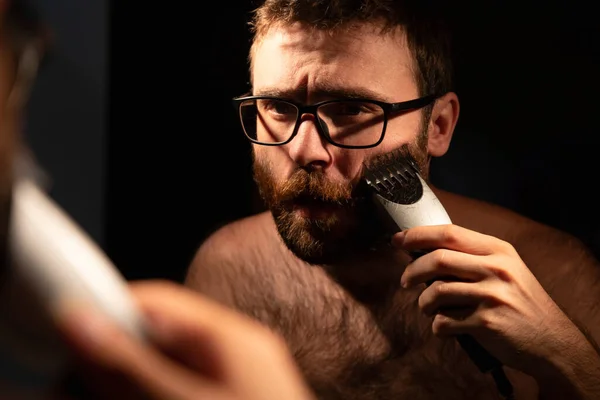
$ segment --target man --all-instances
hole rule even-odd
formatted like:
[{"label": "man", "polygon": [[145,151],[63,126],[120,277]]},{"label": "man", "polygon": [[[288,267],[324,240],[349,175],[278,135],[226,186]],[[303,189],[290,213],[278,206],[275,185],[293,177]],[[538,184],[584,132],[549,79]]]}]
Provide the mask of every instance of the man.
[{"label": "man", "polygon": [[[0,275],[0,362],[0,398],[4,400],[39,399],[155,399],[160,400],[208,398],[217,400],[248,399],[283,399],[308,400],[312,397],[281,340],[256,322],[228,310],[179,285],[161,282],[139,282],[130,285],[132,293],[146,319],[153,346],[146,346],[127,336],[99,313],[84,304],[72,304],[55,316],[55,328],[35,318],[44,307],[27,309],[29,295],[24,289],[11,284],[14,271],[8,267],[6,249],[7,223],[9,219],[13,160],[22,145],[19,129],[28,89],[35,75],[38,60],[46,44],[45,28],[22,0],[0,0],[0,188],[1,254],[3,265]],[[30,351],[16,351],[16,343],[23,344],[22,340],[15,339],[15,325],[8,322],[16,310],[25,314],[50,336],[58,331],[74,357],[73,379],[56,387],[39,375],[39,364],[53,365],[55,360],[45,359],[39,353],[32,360]],[[58,375],[45,367],[46,377]],[[39,343],[24,343],[39,349]]]},{"label": "man", "polygon": [[[267,0],[254,11],[252,26],[254,36],[250,53],[251,94],[235,100],[244,133],[252,141],[254,178],[268,211],[231,223],[217,230],[202,243],[186,277],[186,285],[256,319],[283,335],[302,372],[320,399],[499,399],[492,377],[479,371],[453,338],[458,334],[469,334],[504,364],[517,398],[600,398],[600,367],[594,341],[600,339],[600,265],[575,238],[499,207],[433,188],[455,225],[416,227],[394,236],[391,244],[372,224],[369,197],[359,190],[364,165],[408,147],[427,179],[430,158],[446,154],[459,116],[459,101],[452,89],[452,71],[445,31],[431,12],[402,1],[380,0],[349,1]],[[386,115],[383,107],[402,107],[412,100],[422,104],[399,113]],[[421,249],[434,250],[411,262],[406,253]],[[378,124],[361,124],[363,115],[379,115]]]}]

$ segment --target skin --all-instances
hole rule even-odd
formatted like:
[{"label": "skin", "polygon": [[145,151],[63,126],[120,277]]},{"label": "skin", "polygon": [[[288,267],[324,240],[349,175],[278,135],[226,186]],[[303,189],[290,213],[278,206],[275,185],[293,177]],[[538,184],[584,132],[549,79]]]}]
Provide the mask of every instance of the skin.
[{"label": "skin", "polygon": [[[331,87],[365,93],[365,97],[373,97],[370,93],[376,93],[380,100],[394,102],[406,101],[419,97],[413,76],[411,58],[406,46],[397,47],[397,37],[387,37],[369,43],[362,33],[372,39],[374,34],[370,29],[333,41],[322,35],[314,35],[307,40],[307,34],[300,25],[287,29],[274,29],[262,42],[255,54],[252,77],[255,94],[269,93],[275,89],[282,93],[289,93],[296,99],[309,104],[330,98],[325,91]],[[360,151],[344,150],[327,144],[317,135],[315,126],[310,117],[304,118],[296,138],[287,145],[275,148],[255,146],[256,156],[267,160],[278,167],[277,179],[281,181],[290,176],[296,167],[315,164],[324,170],[331,181],[345,183],[359,176],[362,161],[373,154],[388,152],[402,144],[414,141],[421,124],[420,112],[412,112],[388,121],[388,131],[395,135],[388,135],[381,145],[373,149]],[[429,133],[428,152],[435,157],[447,152],[453,130],[458,118],[459,104],[455,93],[448,93],[436,103],[432,125]],[[376,68],[371,64],[375,59],[378,63]],[[360,76],[361,84],[356,81],[355,76]]]},{"label": "skin", "polygon": [[[248,399],[255,400],[283,399],[298,400],[314,399],[280,337],[254,321],[184,287],[169,282],[145,281],[130,284],[131,293],[145,319],[151,346],[140,342],[124,333],[100,312],[87,304],[62,304],[50,321],[44,314],[43,324],[54,324],[57,332],[73,357],[73,371],[66,381],[53,388],[47,399],[112,399],[117,398],[166,400],[208,398],[218,400]],[[3,16],[8,2],[0,0],[0,99],[0,178],[0,200],[6,200],[10,192],[10,166],[18,136],[22,102],[14,102],[15,64],[3,27]],[[1,293],[3,299],[12,296],[26,309],[25,301],[30,299],[21,286],[13,285]],[[11,395],[11,389],[0,382],[3,398],[25,398],[23,393]],[[32,320],[42,309],[39,305],[31,302],[27,315]],[[1,209],[0,219],[7,220],[8,209]],[[40,329],[46,330],[49,325],[42,325]]]},{"label": "skin", "polygon": [[[600,394],[600,360],[593,344],[576,325],[597,341],[600,337],[600,266],[584,246],[573,237],[499,207],[432,188],[455,224],[413,228],[392,237],[392,246],[375,252],[351,252],[351,261],[313,266],[302,259],[301,246],[292,253],[279,236],[276,219],[267,212],[236,221],[216,231],[199,248],[185,284],[260,321],[283,335],[295,359],[317,396],[323,399],[427,398],[466,399],[498,398],[491,377],[480,374],[451,337],[457,333],[469,333],[505,364],[518,398],[597,398]],[[394,102],[418,98],[410,53],[401,40],[402,32],[380,37],[367,25],[333,37],[298,26],[273,26],[253,50],[252,78],[254,94],[277,93],[308,104],[334,97],[324,89],[353,89],[385,101]],[[406,144],[414,146],[421,128],[422,114],[416,111],[391,119],[382,145],[369,150],[346,150],[330,145],[320,137],[310,116],[304,116],[296,139],[280,147],[253,146],[255,161],[271,174],[258,176],[257,183],[264,193],[281,191],[299,170],[320,172],[330,183],[349,186],[359,180],[363,161]],[[460,110],[456,94],[450,92],[436,101],[427,128],[426,158],[443,156],[448,150]],[[323,220],[338,212],[341,222],[353,216],[343,209],[322,208],[318,202],[290,208],[291,221]],[[425,248],[438,249],[411,262],[406,251]],[[306,236],[287,237],[287,241],[306,240]],[[424,283],[433,279],[437,281],[428,288]]]},{"label": "skin", "polygon": [[74,376],[81,388],[76,398],[61,387],[53,398],[60,399],[80,398],[101,399],[125,398],[132,399],[189,399],[208,398],[222,400],[245,399],[261,400],[287,398],[297,400],[311,400],[313,396],[305,385],[282,340],[259,324],[174,283],[166,281],[147,281],[130,284],[130,290],[147,321],[153,347],[149,347],[126,335],[109,321],[88,307],[80,305],[66,305],[58,320],[60,330],[76,357],[76,372]]}]

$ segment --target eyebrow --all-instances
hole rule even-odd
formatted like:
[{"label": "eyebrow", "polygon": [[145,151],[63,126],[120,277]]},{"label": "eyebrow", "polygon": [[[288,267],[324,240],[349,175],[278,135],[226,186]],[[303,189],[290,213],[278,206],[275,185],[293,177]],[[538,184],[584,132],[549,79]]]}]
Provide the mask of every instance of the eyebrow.
[{"label": "eyebrow", "polygon": [[[339,87],[331,85],[321,85],[316,88],[311,88],[310,93],[311,97],[319,99],[344,98],[361,98],[385,101],[385,100],[381,94],[364,87]],[[308,91],[307,87],[305,85],[301,87],[292,89],[270,88],[262,88],[254,92],[254,95],[261,96],[266,96],[277,97],[287,99],[299,99],[304,100]]]}]

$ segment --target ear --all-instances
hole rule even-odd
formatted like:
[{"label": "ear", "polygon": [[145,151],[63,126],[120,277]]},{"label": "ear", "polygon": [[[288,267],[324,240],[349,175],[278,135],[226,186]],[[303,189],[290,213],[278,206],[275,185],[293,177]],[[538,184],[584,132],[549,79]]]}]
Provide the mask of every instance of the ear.
[{"label": "ear", "polygon": [[428,129],[428,153],[433,157],[439,157],[444,155],[447,151],[450,145],[451,139],[458,120],[460,107],[458,97],[454,92],[449,92],[436,100],[432,111]]}]

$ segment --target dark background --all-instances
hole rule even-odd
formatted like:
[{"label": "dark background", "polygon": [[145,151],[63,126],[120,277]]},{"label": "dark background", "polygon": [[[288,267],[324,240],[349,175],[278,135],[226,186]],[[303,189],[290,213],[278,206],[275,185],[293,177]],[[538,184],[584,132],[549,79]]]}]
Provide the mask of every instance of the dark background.
[{"label": "dark background", "polygon": [[108,98],[109,82],[108,77],[109,5],[107,0],[27,0],[49,26],[55,39],[51,53],[37,78],[28,109],[26,135],[40,163],[48,172],[51,179],[51,194],[90,234],[102,247],[105,243],[105,205],[107,193],[107,154],[106,141],[109,134],[108,123]]},{"label": "dark background", "polygon": [[[65,7],[55,6],[63,52],[50,61],[46,79],[54,84],[38,84],[37,114],[33,114],[30,128],[33,145],[56,183],[52,193],[95,238],[129,279],[161,277],[180,281],[198,245],[215,227],[252,212],[253,185],[250,173],[250,148],[241,131],[229,99],[247,90],[246,57],[250,39],[246,24],[251,2],[212,2],[209,8],[185,6],[168,6],[166,2],[100,1],[81,2],[64,0]],[[432,180],[440,187],[503,205],[537,220],[575,234],[600,255],[600,214],[597,210],[597,153],[600,53],[598,22],[591,2],[571,1],[535,7],[533,2],[475,4],[452,2],[451,22],[455,29],[455,53],[457,65],[457,91],[461,100],[461,115],[449,154],[433,162]],[[52,114],[62,125],[40,123],[41,110],[55,110],[57,93],[67,80],[71,82],[70,103]],[[81,60],[78,66],[64,64],[65,47]],[[64,140],[50,148],[48,142],[58,137]],[[76,77],[84,75],[95,91]],[[86,43],[78,48],[72,43]]]}]

